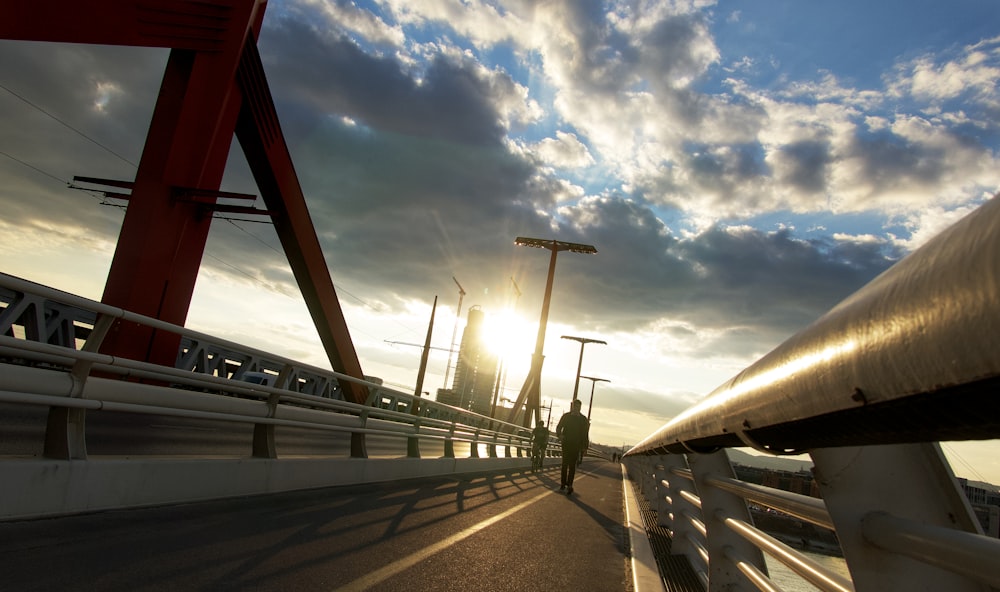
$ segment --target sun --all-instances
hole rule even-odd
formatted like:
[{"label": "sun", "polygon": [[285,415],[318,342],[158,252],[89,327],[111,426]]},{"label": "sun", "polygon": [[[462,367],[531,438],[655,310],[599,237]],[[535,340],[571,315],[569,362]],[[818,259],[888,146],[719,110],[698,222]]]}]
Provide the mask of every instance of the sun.
[{"label": "sun", "polygon": [[531,356],[535,327],[513,312],[505,311],[501,313],[490,315],[485,319],[483,327],[483,343],[488,350],[498,356],[505,358],[522,354]]}]

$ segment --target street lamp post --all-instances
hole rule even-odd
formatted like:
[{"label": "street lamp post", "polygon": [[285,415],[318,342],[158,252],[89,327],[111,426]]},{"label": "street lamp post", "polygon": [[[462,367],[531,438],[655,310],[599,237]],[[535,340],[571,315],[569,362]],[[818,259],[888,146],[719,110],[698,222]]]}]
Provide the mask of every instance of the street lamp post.
[{"label": "street lamp post", "polygon": [[509,417],[508,421],[514,421],[516,415],[525,403],[527,408],[522,425],[531,426],[532,415],[540,420],[540,382],[543,359],[543,347],[553,284],[556,259],[558,251],[568,251],[577,253],[592,254],[598,253],[594,246],[553,240],[517,237],[514,245],[547,249],[551,251],[551,255],[538,332],[535,349],[532,355],[531,367]]},{"label": "street lamp post", "polygon": [[582,367],[583,354],[585,345],[589,343],[597,343],[607,345],[605,341],[580,337],[563,335],[561,339],[567,339],[577,341],[580,343],[580,352],[574,387],[572,400],[576,402],[578,395],[579,379],[581,378],[580,374]]},{"label": "street lamp post", "polygon": [[592,386],[591,390],[590,399],[587,416],[588,420],[590,420],[594,397],[594,389],[596,382],[610,382],[609,379],[596,378],[587,376],[580,376],[580,378],[588,379],[592,381]]}]

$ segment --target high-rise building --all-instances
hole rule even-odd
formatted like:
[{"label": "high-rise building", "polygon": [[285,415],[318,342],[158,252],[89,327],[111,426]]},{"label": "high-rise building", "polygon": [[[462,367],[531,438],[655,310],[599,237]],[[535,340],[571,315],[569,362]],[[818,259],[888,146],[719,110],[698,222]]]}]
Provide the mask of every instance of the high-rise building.
[{"label": "high-rise building", "polygon": [[438,389],[437,398],[439,402],[463,408],[485,415],[489,415],[497,375],[498,357],[490,349],[484,339],[485,314],[479,306],[474,306],[469,309],[467,325],[464,330],[459,350],[453,383],[450,389]]}]

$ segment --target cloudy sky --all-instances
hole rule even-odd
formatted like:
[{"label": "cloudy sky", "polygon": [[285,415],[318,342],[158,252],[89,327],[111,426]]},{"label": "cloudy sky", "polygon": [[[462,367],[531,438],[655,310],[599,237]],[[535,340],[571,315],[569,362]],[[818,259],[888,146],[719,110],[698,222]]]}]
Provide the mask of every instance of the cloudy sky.
[{"label": "cloudy sky", "polygon": [[[570,398],[580,346],[559,336],[584,336],[609,342],[586,347],[583,374],[611,380],[596,386],[593,436],[604,444],[632,444],[774,347],[1000,189],[1000,14],[991,0],[814,3],[798,1],[382,0],[369,1],[270,0],[259,47],[285,135],[365,372],[412,389],[423,339],[435,295],[440,299],[433,345],[447,349],[456,324],[457,279],[466,291],[461,315],[478,305],[508,333],[506,397],[516,397],[533,350],[549,252],[512,245],[517,235],[596,245],[597,255],[559,254],[546,346],[542,396],[559,414]],[[90,192],[66,188],[73,175],[134,179],[167,55],[163,50],[0,41],[0,258],[0,270],[99,300],[125,211]],[[214,221],[187,325],[325,367],[327,363],[273,230],[262,218]],[[946,445],[960,475],[1000,482],[996,445]],[[222,190],[258,193],[236,143]],[[443,387],[448,353],[434,350],[424,388]]]}]

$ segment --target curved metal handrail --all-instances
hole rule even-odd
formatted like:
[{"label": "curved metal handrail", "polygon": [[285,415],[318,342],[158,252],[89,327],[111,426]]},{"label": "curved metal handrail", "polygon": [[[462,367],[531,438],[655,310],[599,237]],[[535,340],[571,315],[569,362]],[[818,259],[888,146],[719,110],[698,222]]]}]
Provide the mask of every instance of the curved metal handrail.
[{"label": "curved metal handrail", "polygon": [[982,410],[993,406],[992,394],[1000,381],[1000,358],[996,354],[996,337],[1000,332],[1000,199],[993,199],[900,261],[810,325],[637,444],[630,454],[704,452],[723,447],[750,446],[773,454],[800,453],[810,448],[931,441],[990,439],[1000,437],[1000,419]]}]

